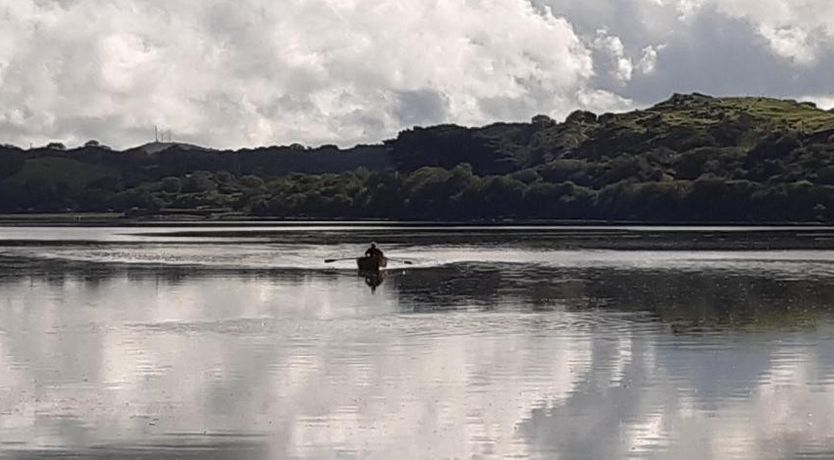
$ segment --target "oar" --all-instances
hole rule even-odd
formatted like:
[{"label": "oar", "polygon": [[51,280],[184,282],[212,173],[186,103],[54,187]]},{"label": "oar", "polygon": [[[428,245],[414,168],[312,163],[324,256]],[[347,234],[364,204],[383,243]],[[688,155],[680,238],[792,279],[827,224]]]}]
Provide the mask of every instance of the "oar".
[{"label": "oar", "polygon": [[339,261],[351,260],[355,260],[355,257],[349,257],[347,258],[343,258],[329,259],[325,259],[324,262],[327,263],[331,263]]},{"label": "oar", "polygon": [[[331,263],[339,261],[351,260],[355,260],[357,258],[353,257],[347,257],[349,258],[345,258],[325,259],[324,262],[327,263]],[[397,261],[403,263],[407,265],[413,265],[413,262],[409,260],[395,258],[385,257],[389,260]]]},{"label": "oar", "polygon": [[391,260],[400,262],[405,264],[406,265],[413,265],[413,262],[409,260],[401,259],[397,258],[393,258],[387,257],[388,260]]}]

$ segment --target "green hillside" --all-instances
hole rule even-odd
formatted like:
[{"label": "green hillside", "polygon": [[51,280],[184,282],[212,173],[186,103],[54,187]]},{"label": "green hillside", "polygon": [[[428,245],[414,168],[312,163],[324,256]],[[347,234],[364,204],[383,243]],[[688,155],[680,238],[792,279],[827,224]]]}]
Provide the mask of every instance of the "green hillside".
[{"label": "green hillside", "polygon": [[591,160],[610,159],[624,154],[645,155],[659,149],[666,153],[684,154],[700,147],[737,148],[749,151],[761,143],[772,143],[774,136],[791,136],[797,139],[810,139],[816,134],[834,130],[834,113],[820,110],[810,104],[793,101],[763,98],[715,98],[694,93],[693,95],[677,95],[648,109],[619,114],[596,114],[580,111],[572,113],[564,123],[558,123],[544,116],[535,117],[531,123],[499,124],[473,129],[451,126],[419,128],[401,133],[397,140],[388,143],[393,149],[394,159],[401,168],[414,169],[435,162],[432,166],[450,166],[469,157],[483,167],[478,172],[501,173],[565,158]]},{"label": "green hillside", "polygon": [[24,162],[20,170],[7,179],[9,183],[19,185],[41,185],[62,184],[73,190],[80,190],[97,181],[118,175],[119,171],[115,168],[95,164],[91,164],[68,158],[52,157],[31,158]]},{"label": "green hillside", "polygon": [[229,151],[179,147],[176,143],[158,151],[139,149],[117,152],[95,147],[70,150],[0,148],[0,212],[34,212],[55,210],[126,211],[136,214],[254,215],[276,217],[363,217],[409,219],[541,219],[624,220],[654,222],[733,222],[834,221],[834,114],[806,103],[768,98],[717,98],[699,94],[677,95],[652,107],[616,115],[576,111],[561,123],[540,114],[527,123],[500,123],[474,128],[449,125],[412,128],[381,144],[342,150],[330,145],[314,149],[298,145]]}]

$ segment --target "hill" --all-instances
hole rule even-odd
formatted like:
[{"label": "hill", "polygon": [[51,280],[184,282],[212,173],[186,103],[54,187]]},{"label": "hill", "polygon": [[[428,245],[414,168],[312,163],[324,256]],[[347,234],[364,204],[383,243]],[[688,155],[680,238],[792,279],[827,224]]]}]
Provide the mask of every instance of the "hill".
[{"label": "hill", "polygon": [[[560,160],[581,160],[597,162],[624,156],[642,156],[649,162],[672,170],[692,152],[704,157],[697,149],[734,149],[746,153],[790,140],[807,143],[830,143],[828,138],[834,134],[834,114],[818,109],[810,103],[764,98],[715,98],[699,94],[686,95],[676,94],[670,99],[647,109],[619,114],[596,114],[580,111],[572,113],[564,123],[558,123],[545,116],[535,117],[531,123],[500,123],[481,128],[469,129],[451,125],[414,129],[401,133],[397,139],[386,143],[392,150],[393,160],[400,170],[413,170],[423,166],[453,167],[460,162],[469,162],[478,174],[503,174]],[[658,161],[658,156],[678,161]]]},{"label": "hill", "polygon": [[117,153],[94,144],[78,149],[41,148],[26,151],[8,146],[0,148],[0,212],[39,212],[66,210],[252,215],[280,217],[360,217],[442,219],[481,219],[504,218],[626,220],[661,222],[721,222],[832,221],[834,217],[834,114],[808,103],[768,98],[718,98],[697,94],[678,94],[650,108],[619,114],[576,111],[561,123],[539,114],[528,123],[500,123],[473,128],[450,125],[412,128],[381,144],[342,149],[332,146],[313,148],[298,145],[225,151],[180,144],[151,144]]},{"label": "hill", "polygon": [[187,143],[171,142],[165,142],[155,141],[129,149],[129,151],[136,151],[143,152],[147,154],[157,154],[165,151],[169,149],[174,149],[186,151],[195,151],[210,152],[215,150]]}]

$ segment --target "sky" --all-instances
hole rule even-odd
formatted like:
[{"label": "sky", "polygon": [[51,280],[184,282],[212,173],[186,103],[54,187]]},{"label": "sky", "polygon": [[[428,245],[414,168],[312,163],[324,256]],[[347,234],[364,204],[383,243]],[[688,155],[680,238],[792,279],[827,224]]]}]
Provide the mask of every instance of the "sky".
[{"label": "sky", "polygon": [[302,143],[306,145],[376,143],[413,126],[453,123],[471,126],[500,121],[525,121],[541,113],[559,120],[577,108],[602,113],[650,106],[677,92],[699,92],[716,95],[764,95],[814,101],[826,109],[834,105],[834,2],[828,0],[111,0],[0,0],[0,142],[27,147],[57,140],[71,146],[93,139],[120,149],[154,140],[154,125],[171,134],[174,140],[221,148]]}]

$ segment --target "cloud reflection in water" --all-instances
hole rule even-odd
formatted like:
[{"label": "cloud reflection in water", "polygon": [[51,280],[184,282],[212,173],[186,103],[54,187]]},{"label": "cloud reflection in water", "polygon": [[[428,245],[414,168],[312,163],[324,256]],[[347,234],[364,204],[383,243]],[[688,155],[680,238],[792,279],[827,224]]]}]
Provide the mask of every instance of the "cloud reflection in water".
[{"label": "cloud reflection in water", "polygon": [[239,450],[240,456],[401,458],[495,456],[578,457],[770,458],[829,453],[834,447],[834,337],[829,308],[834,291],[823,278],[775,277],[760,260],[754,270],[664,270],[658,267],[535,267],[522,271],[491,262],[418,269],[387,279],[372,293],[362,278],[348,272],[206,270],[192,267],[140,267],[8,260],[1,279],[0,329],[0,451],[85,453],[90,447],[153,449],[179,444],[183,453]]}]

